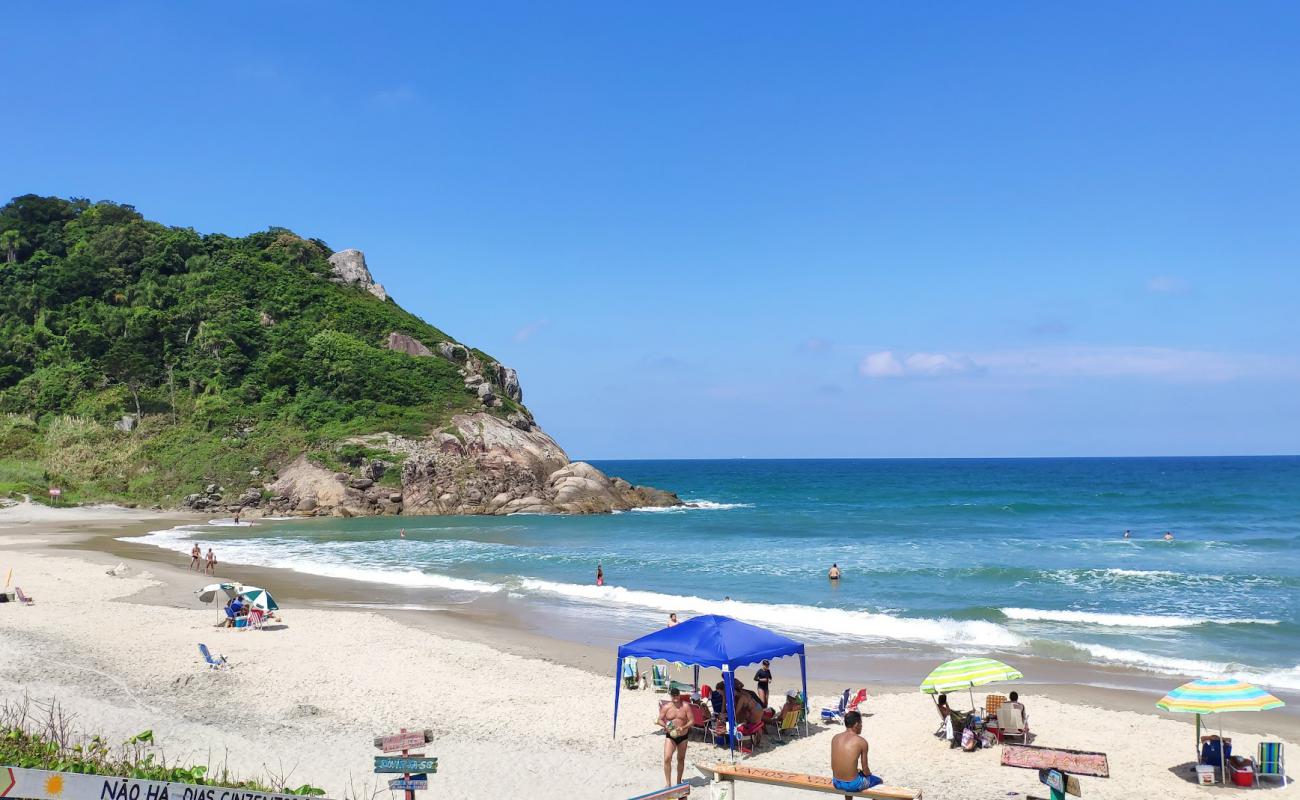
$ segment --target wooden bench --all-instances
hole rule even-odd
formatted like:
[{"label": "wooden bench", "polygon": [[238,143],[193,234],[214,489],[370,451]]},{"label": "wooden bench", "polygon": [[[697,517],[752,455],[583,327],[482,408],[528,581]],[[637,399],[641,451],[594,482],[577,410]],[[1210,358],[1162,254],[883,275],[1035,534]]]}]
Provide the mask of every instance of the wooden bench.
[{"label": "wooden bench", "polygon": [[678,800],[689,796],[691,788],[690,784],[686,783],[682,783],[677,785],[653,791],[649,793],[637,796],[629,800]]},{"label": "wooden bench", "polygon": [[873,798],[880,800],[921,800],[923,793],[919,790],[885,785],[881,785],[858,792],[847,792],[835,788],[830,777],[721,763],[709,765],[696,764],[695,768],[710,780],[731,782],[742,781],[845,796]]}]

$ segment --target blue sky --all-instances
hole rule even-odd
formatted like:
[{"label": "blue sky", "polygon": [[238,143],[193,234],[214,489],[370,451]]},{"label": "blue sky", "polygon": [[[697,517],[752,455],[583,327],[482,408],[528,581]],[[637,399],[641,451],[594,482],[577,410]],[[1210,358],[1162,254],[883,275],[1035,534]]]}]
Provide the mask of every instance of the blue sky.
[{"label": "blue sky", "polygon": [[239,235],[275,224],[365,252],[375,276],[403,306],[520,370],[527,402],[543,425],[576,457],[959,456],[1300,453],[1300,10],[1294,3],[464,3],[406,7],[284,0],[274,3],[17,3],[6,9],[0,187],[6,196],[30,192],[128,201],[158,221]]}]

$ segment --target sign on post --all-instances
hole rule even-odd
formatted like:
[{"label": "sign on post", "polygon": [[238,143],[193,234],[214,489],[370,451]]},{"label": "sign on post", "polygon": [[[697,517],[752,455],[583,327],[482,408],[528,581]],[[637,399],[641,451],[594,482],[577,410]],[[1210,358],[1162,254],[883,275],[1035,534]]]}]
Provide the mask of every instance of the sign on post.
[{"label": "sign on post", "polygon": [[1109,777],[1108,759],[1106,753],[1024,745],[1007,745],[1003,746],[1000,765],[1038,770],[1053,769],[1071,775],[1102,777]]},{"label": "sign on post", "polygon": [[1059,770],[1053,769],[1041,769],[1039,772],[1040,781],[1047,786],[1056,792],[1063,793],[1065,788],[1065,783],[1064,776]]},{"label": "sign on post", "polygon": [[438,759],[419,756],[374,756],[374,772],[378,774],[407,773],[436,773]]},{"label": "sign on post", "polygon": [[388,783],[390,790],[402,790],[406,791],[425,790],[428,788],[428,775],[424,773],[419,774],[414,774],[406,777],[390,780]]},{"label": "sign on post", "polygon": [[411,731],[375,738],[374,742],[375,746],[384,752],[392,752],[408,750],[413,747],[419,747],[424,744],[432,741],[432,730]]}]

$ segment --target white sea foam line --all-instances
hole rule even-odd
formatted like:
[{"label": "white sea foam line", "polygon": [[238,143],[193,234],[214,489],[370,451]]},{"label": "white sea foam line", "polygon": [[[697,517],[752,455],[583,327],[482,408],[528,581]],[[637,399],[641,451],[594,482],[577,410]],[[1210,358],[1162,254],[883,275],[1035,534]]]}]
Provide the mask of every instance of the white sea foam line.
[{"label": "white sea foam line", "polygon": [[719,601],[692,596],[679,596],[615,587],[561,583],[527,578],[520,581],[520,588],[528,592],[556,595],[580,601],[671,612],[714,613],[772,626],[794,632],[815,632],[832,636],[859,639],[894,640],[955,645],[962,644],[989,647],[1017,647],[1026,642],[1024,638],[996,623],[984,621],[962,621],[943,618],[901,618],[878,613],[790,604],[768,604],[729,600]]},{"label": "white sea foam line", "polygon": [[1245,618],[1241,619],[1129,614],[1118,614],[1064,610],[1056,611],[1014,607],[999,609],[1002,614],[1010,619],[1025,621],[1039,621],[1087,624],[1111,627],[1150,628],[1179,628],[1215,624],[1248,624],[1277,625],[1279,620]]},{"label": "white sea foam line", "polygon": [[[283,542],[268,539],[265,544],[259,542],[223,543],[221,557],[224,562],[256,566],[286,568],[300,573],[414,588],[436,588],[483,593],[501,592],[502,587],[485,582],[411,570],[358,567],[297,557]],[[118,537],[119,541],[148,544],[187,554],[193,540],[202,536],[200,531],[179,527],[135,537]]]},{"label": "white sea foam line", "polygon": [[1095,659],[1143,668],[1148,671],[1164,674],[1233,678],[1272,687],[1290,689],[1300,689],[1300,665],[1290,669],[1268,670],[1252,669],[1239,664],[1230,664],[1150,655],[1137,651],[1077,642],[1067,642],[1072,646],[1087,653]]},{"label": "white sea foam line", "polygon": [[754,507],[753,503],[724,503],[707,500],[684,500],[685,505],[680,506],[660,507],[656,506],[638,507],[631,509],[632,511],[658,513],[679,513],[691,510],[728,510]]}]

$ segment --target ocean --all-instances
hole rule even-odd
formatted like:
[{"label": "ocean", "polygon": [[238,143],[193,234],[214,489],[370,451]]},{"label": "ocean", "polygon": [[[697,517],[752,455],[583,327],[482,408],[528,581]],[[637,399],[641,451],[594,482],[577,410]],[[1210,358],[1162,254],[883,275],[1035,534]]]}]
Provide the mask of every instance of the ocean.
[{"label": "ocean", "polygon": [[[693,508],[640,510],[602,516],[406,517],[264,520],[243,528],[221,520],[126,539],[187,553],[194,540],[213,546],[223,563],[272,566],[408,589],[432,614],[454,605],[495,604],[589,641],[624,641],[662,626],[667,614],[720,613],[768,626],[850,654],[938,658],[951,653],[997,653],[1011,661],[1019,655],[1180,675],[1236,675],[1276,689],[1300,689],[1300,457],[1188,458],[594,461],[609,474],[678,492]],[[844,571],[838,586],[825,579],[832,562]],[[594,585],[598,563],[608,585]]]}]

